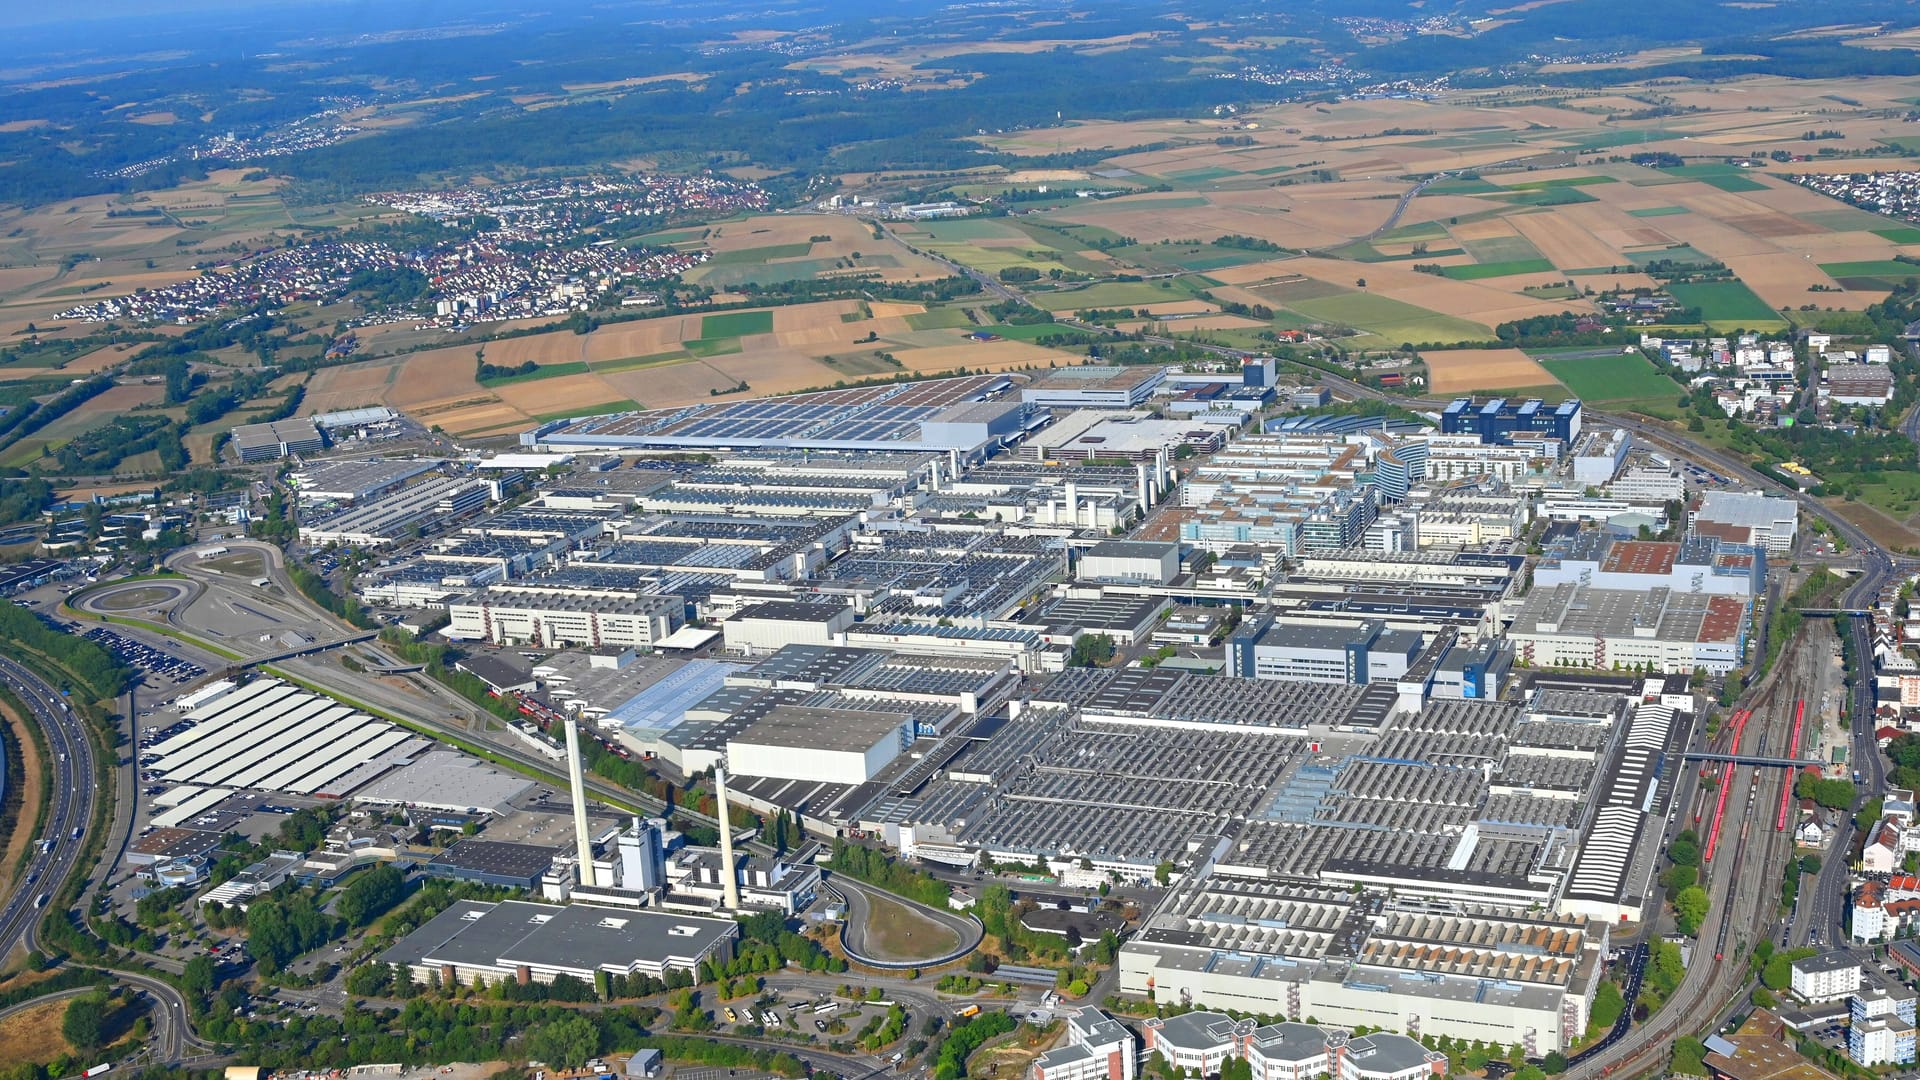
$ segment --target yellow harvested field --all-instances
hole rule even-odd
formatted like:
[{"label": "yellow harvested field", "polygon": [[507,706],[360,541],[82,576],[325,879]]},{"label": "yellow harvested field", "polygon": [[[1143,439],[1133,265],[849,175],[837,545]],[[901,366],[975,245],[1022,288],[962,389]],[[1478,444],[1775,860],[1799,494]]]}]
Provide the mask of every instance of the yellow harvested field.
[{"label": "yellow harvested field", "polygon": [[1303,257],[1287,264],[1294,271],[1329,283],[1351,288],[1362,276],[1368,282],[1366,291],[1387,296],[1419,307],[1491,326],[1526,317],[1557,314],[1567,310],[1592,310],[1586,301],[1542,301],[1518,295],[1482,281],[1458,281],[1412,271],[1409,264],[1358,264],[1317,257]]},{"label": "yellow harvested field", "polygon": [[898,354],[901,361],[913,372],[934,373],[951,371],[963,366],[973,371],[1001,371],[1031,366],[1045,369],[1049,364],[1062,365],[1077,363],[1084,359],[1075,354],[1066,353],[1027,343],[1004,340],[995,342],[971,343],[918,349]]},{"label": "yellow harvested field", "polygon": [[1430,392],[1437,395],[1475,390],[1532,387],[1555,384],[1556,380],[1539,363],[1516,348],[1473,350],[1431,351],[1420,354],[1430,371]]},{"label": "yellow harvested field", "polygon": [[20,266],[0,268],[0,294],[17,292],[52,279],[58,271],[55,266]]},{"label": "yellow harvested field", "polygon": [[497,367],[516,367],[528,361],[541,365],[577,362],[586,358],[586,336],[562,331],[486,343],[484,355],[485,361]]},{"label": "yellow harvested field", "polygon": [[165,385],[140,383],[131,385],[116,385],[88,400],[77,407],[76,412],[113,415],[129,411],[137,406],[160,404],[164,399]]},{"label": "yellow harvested field", "polygon": [[925,305],[911,302],[871,301],[867,305],[873,317],[878,318],[892,316],[904,316],[921,313],[926,310]]},{"label": "yellow harvested field", "polygon": [[590,364],[634,357],[651,356],[680,349],[683,341],[699,339],[701,315],[673,315],[659,318],[602,327],[587,335],[585,358]]},{"label": "yellow harvested field", "polygon": [[774,332],[804,331],[849,325],[843,321],[842,316],[858,312],[858,302],[851,300],[838,300],[810,304],[785,306],[772,309]]},{"label": "yellow harvested field", "polygon": [[1730,256],[1724,260],[1731,270],[1762,299],[1774,308],[1795,308],[1815,300],[1823,307],[1862,308],[1880,299],[1882,295],[1854,290],[1841,294],[1810,291],[1810,286],[1817,285],[1829,290],[1839,287],[1822,271],[1814,260],[1793,256],[1771,255]]},{"label": "yellow harvested field", "polygon": [[465,435],[511,427],[529,426],[529,418],[517,409],[500,402],[492,401],[447,408],[430,414],[424,412],[416,414],[428,423],[440,427],[456,435]]},{"label": "yellow harvested field", "polygon": [[1570,215],[1549,212],[1536,214],[1517,215],[1511,220],[1515,229],[1538,249],[1545,258],[1557,268],[1566,270],[1617,265],[1624,263],[1618,250],[1598,239]]},{"label": "yellow harvested field", "polygon": [[59,369],[61,373],[77,376],[90,374],[111,368],[128,360],[134,350],[133,345],[110,345],[81,355],[63,365]]},{"label": "yellow harvested field", "polygon": [[464,345],[413,354],[405,359],[398,376],[388,387],[388,404],[400,409],[443,402],[465,395],[491,396],[480,390],[474,379],[476,346]]},{"label": "yellow harvested field", "polygon": [[607,374],[601,377],[608,386],[620,391],[618,396],[636,401],[650,408],[665,408],[714,400],[709,391],[726,389],[740,382],[738,376],[730,377],[702,360],[691,360],[655,367]]},{"label": "yellow harvested field", "polygon": [[583,373],[510,384],[493,391],[502,401],[531,417],[599,403],[620,400],[624,395],[617,392],[598,375]]}]

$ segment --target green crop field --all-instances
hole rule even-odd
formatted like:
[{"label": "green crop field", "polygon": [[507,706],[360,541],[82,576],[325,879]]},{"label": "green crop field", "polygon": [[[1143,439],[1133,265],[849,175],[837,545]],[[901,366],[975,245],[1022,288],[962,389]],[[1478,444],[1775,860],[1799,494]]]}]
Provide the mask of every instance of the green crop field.
[{"label": "green crop field", "polygon": [[1520,236],[1506,236],[1479,240],[1462,241],[1462,245],[1478,263],[1490,263],[1538,259],[1542,258],[1542,254],[1530,241]]},{"label": "green crop field", "polygon": [[1143,265],[1167,269],[1195,271],[1206,271],[1278,258],[1286,253],[1217,246],[1212,244],[1190,245],[1155,244],[1127,247],[1118,253],[1129,260]]},{"label": "green crop field", "polygon": [[1286,306],[1315,321],[1350,326],[1370,332],[1391,343],[1443,343],[1486,340],[1492,336],[1488,328],[1467,320],[1438,313],[1387,297],[1366,293],[1350,293],[1344,295],[1289,301]]},{"label": "green crop field", "polygon": [[1908,226],[1891,226],[1869,230],[1874,234],[1895,244],[1920,244],[1920,228]]},{"label": "green crop field", "polygon": [[905,316],[908,326],[914,330],[929,330],[950,329],[970,326],[971,322],[963,308],[951,307],[947,308],[937,308]]},{"label": "green crop field", "polygon": [[1475,280],[1514,275],[1551,272],[1555,269],[1551,262],[1543,258],[1533,258],[1464,265],[1446,266],[1441,269],[1444,277],[1457,280]]},{"label": "green crop field", "polygon": [[1659,206],[1626,211],[1632,217],[1647,218],[1680,215],[1691,213],[1688,208],[1677,206]]},{"label": "green crop field", "polygon": [[1669,287],[1670,294],[1684,307],[1694,307],[1700,309],[1702,319],[1710,324],[1733,323],[1752,325],[1782,323],[1782,317],[1740,281],[1715,281],[1678,284]]},{"label": "green crop field", "polygon": [[1551,374],[1582,400],[1597,403],[1648,399],[1662,401],[1671,407],[1683,390],[1670,379],[1663,375],[1643,356],[1617,353],[1603,356],[1571,358],[1536,357]]},{"label": "green crop field", "polygon": [[479,381],[482,386],[492,388],[576,374],[584,373],[589,370],[589,365],[583,361],[572,361],[538,366],[534,371],[524,374],[484,379]]},{"label": "green crop field", "polygon": [[1153,283],[1141,282],[1108,282],[1082,289],[1059,292],[1034,292],[1028,297],[1036,306],[1048,311],[1124,308],[1186,300],[1191,298],[1191,292],[1184,288],[1172,287],[1170,282]]},{"label": "green crop field", "polygon": [[920,224],[917,231],[925,234],[936,242],[967,242],[988,239],[1008,239],[1019,238],[1022,234],[1010,224],[997,220],[983,219],[963,220],[933,221]]},{"label": "green crop field", "polygon": [[1867,260],[1820,264],[1820,269],[1846,288],[1875,291],[1888,290],[1907,279],[1920,278],[1920,265],[1892,260]]},{"label": "green crop field", "polygon": [[556,412],[536,415],[535,420],[543,423],[553,420],[606,413],[637,411],[642,407],[638,403],[630,399],[618,399],[616,400],[580,406]]},{"label": "green crop field", "polygon": [[1660,170],[1666,175],[1699,181],[1723,191],[1736,193],[1766,190],[1766,186],[1750,177],[1753,170],[1743,169],[1737,166],[1718,163],[1686,166]]},{"label": "green crop field", "polygon": [[1210,166],[1165,174],[1166,178],[1173,181],[1191,183],[1199,183],[1239,175],[1236,171],[1215,166]]},{"label": "green crop field", "polygon": [[1636,267],[1643,267],[1656,262],[1665,261],[1683,265],[1708,265],[1717,261],[1690,245],[1682,244],[1675,246],[1630,252],[1626,253],[1629,262]]},{"label": "green crop field", "polygon": [[1532,181],[1506,185],[1508,191],[1525,191],[1590,186],[1617,182],[1616,177],[1599,175]]},{"label": "green crop field", "polygon": [[773,312],[763,311],[741,311],[705,316],[702,320],[701,338],[709,338],[771,333],[773,329]]}]

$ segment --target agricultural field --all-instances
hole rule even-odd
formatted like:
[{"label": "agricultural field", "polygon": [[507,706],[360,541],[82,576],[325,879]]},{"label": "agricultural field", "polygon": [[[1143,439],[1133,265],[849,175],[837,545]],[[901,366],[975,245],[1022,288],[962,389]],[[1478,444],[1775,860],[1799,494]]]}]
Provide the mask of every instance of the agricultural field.
[{"label": "agricultural field", "polygon": [[1465,349],[1427,351],[1420,355],[1429,370],[1429,393],[1441,395],[1537,387],[1553,383],[1555,378],[1539,363],[1519,349]]},{"label": "agricultural field", "polygon": [[1630,408],[1646,407],[1670,415],[1677,409],[1677,400],[1684,390],[1656,369],[1651,362],[1637,352],[1629,354],[1608,352],[1603,354],[1561,355],[1542,354],[1541,365],[1580,399],[1596,405],[1623,405]]},{"label": "agricultural field", "polygon": [[[964,335],[974,328],[963,307],[926,308],[919,304],[837,300],[772,308],[669,316],[605,325],[585,335],[559,330],[488,343],[456,345],[316,371],[301,406],[306,414],[383,403],[462,437],[494,437],[516,433],[541,419],[638,407],[659,408],[710,402],[717,399],[787,393],[900,372],[936,374],[964,367],[977,371],[1042,368],[1079,357],[1004,335],[1006,340],[970,343]],[[533,372],[477,382],[481,359],[507,369],[533,362]],[[1192,304],[1188,292],[1175,290],[1175,299]]]},{"label": "agricultural field", "polygon": [[1669,292],[1682,306],[1699,308],[1702,319],[1715,328],[1745,327],[1755,329],[1784,328],[1785,319],[1741,281],[1713,281],[1671,285]]}]

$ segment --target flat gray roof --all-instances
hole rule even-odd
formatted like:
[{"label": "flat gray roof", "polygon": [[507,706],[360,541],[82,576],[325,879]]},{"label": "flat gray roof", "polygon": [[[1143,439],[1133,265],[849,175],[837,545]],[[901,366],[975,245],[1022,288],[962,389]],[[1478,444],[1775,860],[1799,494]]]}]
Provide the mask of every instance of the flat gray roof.
[{"label": "flat gray roof", "polygon": [[767,715],[731,741],[745,744],[818,749],[845,752],[866,752],[888,735],[912,724],[912,716],[904,712],[860,710],[779,705],[768,711]]}]

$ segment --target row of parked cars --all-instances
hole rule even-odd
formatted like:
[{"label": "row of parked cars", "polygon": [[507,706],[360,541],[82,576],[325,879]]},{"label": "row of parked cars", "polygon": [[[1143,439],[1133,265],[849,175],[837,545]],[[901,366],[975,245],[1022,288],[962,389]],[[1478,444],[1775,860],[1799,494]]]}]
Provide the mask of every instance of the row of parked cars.
[{"label": "row of parked cars", "polygon": [[171,679],[174,684],[185,684],[208,674],[204,668],[160,649],[103,627],[96,627],[87,631],[84,636],[106,648],[124,663],[139,667],[154,675]]}]

